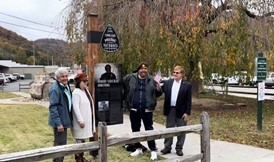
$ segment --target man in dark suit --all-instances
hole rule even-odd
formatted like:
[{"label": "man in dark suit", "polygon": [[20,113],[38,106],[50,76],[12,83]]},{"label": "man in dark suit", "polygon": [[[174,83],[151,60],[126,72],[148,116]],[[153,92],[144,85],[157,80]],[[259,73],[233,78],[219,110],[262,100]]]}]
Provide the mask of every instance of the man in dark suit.
[{"label": "man in dark suit", "polygon": [[[191,112],[192,99],[192,95],[191,90],[192,89],[191,84],[184,80],[184,70],[182,66],[175,66],[174,68],[173,75],[173,79],[170,79],[166,81],[162,87],[163,92],[165,93],[164,108],[164,114],[166,117],[166,128],[176,127],[182,126],[186,126],[188,118]],[[183,151],[182,153],[183,146],[185,139],[185,133],[184,135],[178,136],[177,137],[177,142],[175,147],[176,151],[177,156],[183,156]],[[166,154],[171,153],[173,139],[172,137],[170,138],[166,138],[164,141],[165,148],[161,151],[162,154]]]}]

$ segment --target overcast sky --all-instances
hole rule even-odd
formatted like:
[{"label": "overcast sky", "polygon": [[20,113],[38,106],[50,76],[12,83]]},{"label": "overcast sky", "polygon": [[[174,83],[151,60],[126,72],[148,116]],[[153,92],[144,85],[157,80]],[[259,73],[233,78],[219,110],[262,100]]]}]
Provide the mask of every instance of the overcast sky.
[{"label": "overcast sky", "polygon": [[[0,4],[0,26],[17,33],[17,34],[22,36],[32,41],[37,39],[44,38],[66,39],[64,32],[64,20],[63,18],[65,13],[61,11],[69,4],[69,0],[4,0]],[[27,20],[32,21],[28,22]],[[19,20],[24,19],[26,20]],[[42,24],[44,25],[37,25]]]}]

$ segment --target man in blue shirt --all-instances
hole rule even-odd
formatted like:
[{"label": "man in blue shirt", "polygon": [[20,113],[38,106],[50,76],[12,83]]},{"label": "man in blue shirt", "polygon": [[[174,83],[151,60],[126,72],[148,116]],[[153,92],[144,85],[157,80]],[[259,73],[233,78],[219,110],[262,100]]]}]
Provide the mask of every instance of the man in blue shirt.
[{"label": "man in blue shirt", "polygon": [[[49,95],[50,99],[49,112],[49,125],[53,128],[54,136],[54,146],[64,145],[67,144],[67,128],[71,128],[72,126],[72,95],[71,90],[68,84],[68,70],[65,68],[59,68],[55,73],[56,80],[53,84],[50,90]],[[53,162],[63,162],[64,158],[64,157],[53,158]]]},{"label": "man in blue shirt", "polygon": [[[143,62],[138,67],[136,73],[132,73],[127,75],[123,78],[125,97],[126,106],[130,111],[130,117],[132,132],[139,132],[141,125],[141,121],[142,119],[145,129],[146,130],[153,130],[153,112],[156,106],[157,102],[156,98],[162,95],[160,84],[158,84],[148,72],[148,64]],[[157,160],[157,150],[156,145],[154,140],[150,140],[152,141],[148,141],[148,145],[151,151],[151,160]],[[136,151],[130,154],[132,156],[138,156],[142,154],[142,146],[140,142],[135,144]]]}]

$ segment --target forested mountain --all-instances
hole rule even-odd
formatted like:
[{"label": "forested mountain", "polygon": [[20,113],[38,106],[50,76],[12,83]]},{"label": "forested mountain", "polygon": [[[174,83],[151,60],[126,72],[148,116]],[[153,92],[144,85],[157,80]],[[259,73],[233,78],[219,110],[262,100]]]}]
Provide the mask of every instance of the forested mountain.
[{"label": "forested mountain", "polygon": [[14,32],[6,29],[0,26],[0,60],[11,60],[23,64],[27,64],[34,65],[34,57],[35,59],[35,65],[53,65],[51,64],[59,65],[63,65],[64,62],[68,63],[70,58],[67,51],[67,46],[68,46],[66,42],[62,40],[52,39],[41,39],[34,41],[30,41]]}]

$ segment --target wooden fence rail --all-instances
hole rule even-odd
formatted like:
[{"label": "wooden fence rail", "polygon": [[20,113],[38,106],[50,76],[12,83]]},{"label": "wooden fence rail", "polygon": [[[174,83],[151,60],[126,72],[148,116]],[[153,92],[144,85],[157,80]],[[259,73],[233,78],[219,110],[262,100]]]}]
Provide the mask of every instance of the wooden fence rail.
[{"label": "wooden fence rail", "polygon": [[86,143],[72,144],[67,145],[44,148],[26,151],[4,154],[0,155],[0,162],[12,161],[17,162],[26,162],[39,161],[49,159],[56,157],[64,156],[84,152],[95,150],[99,150],[99,162],[107,162],[107,147],[110,146],[120,145],[145,141],[156,139],[160,139],[180,135],[187,133],[196,132],[200,132],[201,140],[201,152],[194,155],[184,156],[179,158],[173,159],[168,159],[169,162],[173,161],[182,162],[187,162],[201,160],[201,162],[210,162],[210,145],[209,116],[206,112],[202,112],[200,116],[200,120],[201,124],[184,126],[182,127],[169,128],[162,130],[155,130],[140,132],[136,132],[128,134],[114,135],[108,137],[107,131],[107,127],[106,123],[100,122],[98,129],[99,141]]}]

